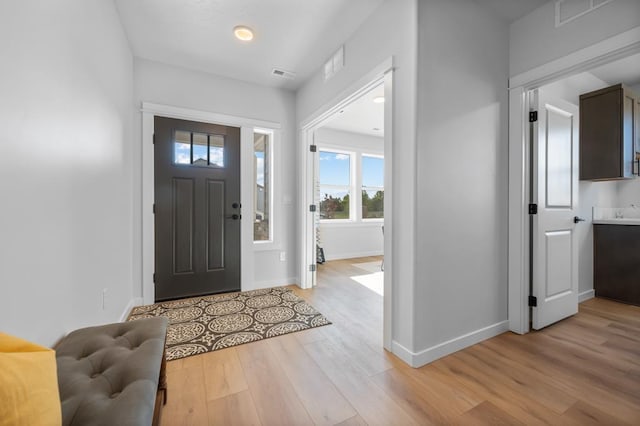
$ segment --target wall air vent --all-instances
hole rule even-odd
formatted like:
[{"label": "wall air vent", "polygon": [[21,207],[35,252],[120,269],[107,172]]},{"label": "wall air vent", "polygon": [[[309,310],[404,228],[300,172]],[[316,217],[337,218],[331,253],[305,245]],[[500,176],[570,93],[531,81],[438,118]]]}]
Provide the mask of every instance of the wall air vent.
[{"label": "wall air vent", "polygon": [[274,76],[292,80],[295,79],[296,75],[294,72],[284,70],[275,68],[272,71],[272,75]]},{"label": "wall air vent", "polygon": [[556,28],[559,27],[601,7],[613,1],[614,0],[556,0],[555,9],[555,24]]}]

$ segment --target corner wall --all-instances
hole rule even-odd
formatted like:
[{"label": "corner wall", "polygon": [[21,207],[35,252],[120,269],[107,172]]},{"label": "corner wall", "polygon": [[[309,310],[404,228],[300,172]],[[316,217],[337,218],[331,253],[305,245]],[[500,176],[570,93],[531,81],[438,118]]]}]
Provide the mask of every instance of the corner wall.
[{"label": "corner wall", "polygon": [[321,68],[296,93],[297,125],[330,107],[329,102],[347,96],[346,90],[351,88],[370,72],[389,58],[393,58],[394,73],[393,98],[394,109],[392,142],[393,198],[393,245],[391,254],[393,258],[392,283],[393,323],[392,338],[396,344],[406,348],[413,348],[413,296],[415,257],[415,134],[415,102],[417,21],[416,16],[417,0],[386,0],[361,26],[345,43],[345,67],[329,81],[324,82]]},{"label": "corner wall", "polygon": [[[80,327],[119,320],[133,293],[132,228],[132,127],[133,59],[113,2],[105,0],[60,0],[55,2],[5,1],[0,3],[0,116],[2,120],[0,139],[0,193],[3,197],[0,218],[0,330],[49,346],[69,331]],[[103,289],[107,289],[103,309]]]},{"label": "corner wall", "polygon": [[414,299],[415,345],[412,364],[420,365],[507,330],[507,303],[508,137],[508,26],[491,12],[473,2],[462,0],[425,0],[418,3],[419,29],[418,33],[417,212],[416,286]]}]

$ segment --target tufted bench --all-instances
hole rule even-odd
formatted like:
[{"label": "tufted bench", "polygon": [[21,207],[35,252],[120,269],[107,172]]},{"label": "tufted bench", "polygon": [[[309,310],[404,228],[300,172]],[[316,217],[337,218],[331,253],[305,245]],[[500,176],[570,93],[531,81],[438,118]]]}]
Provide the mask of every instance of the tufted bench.
[{"label": "tufted bench", "polygon": [[59,389],[62,407],[62,425],[158,425],[161,405],[166,402],[165,357],[164,352],[167,323],[167,318],[157,317],[87,328],[74,331],[61,340],[56,347]]}]

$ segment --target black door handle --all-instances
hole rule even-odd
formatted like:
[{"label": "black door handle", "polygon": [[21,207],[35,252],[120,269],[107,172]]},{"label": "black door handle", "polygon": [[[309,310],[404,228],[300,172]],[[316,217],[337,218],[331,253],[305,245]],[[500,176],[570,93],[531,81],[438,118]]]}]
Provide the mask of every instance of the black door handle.
[{"label": "black door handle", "polygon": [[580,222],[585,221],[585,219],[583,218],[581,218],[577,216],[575,216],[573,220],[576,224]]},{"label": "black door handle", "polygon": [[237,220],[241,218],[241,216],[237,214],[234,214],[226,216],[227,219]]},{"label": "black door handle", "polygon": [[240,207],[242,206],[237,202],[235,202],[232,204],[232,208],[236,209]]}]

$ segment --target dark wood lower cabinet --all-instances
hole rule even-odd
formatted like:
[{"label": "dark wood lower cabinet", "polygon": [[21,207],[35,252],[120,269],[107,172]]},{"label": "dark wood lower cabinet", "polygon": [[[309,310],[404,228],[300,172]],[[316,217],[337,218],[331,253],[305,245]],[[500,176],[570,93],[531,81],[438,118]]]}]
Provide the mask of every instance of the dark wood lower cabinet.
[{"label": "dark wood lower cabinet", "polygon": [[594,224],[594,280],[595,296],[603,297],[640,306],[640,225],[620,225]]}]

